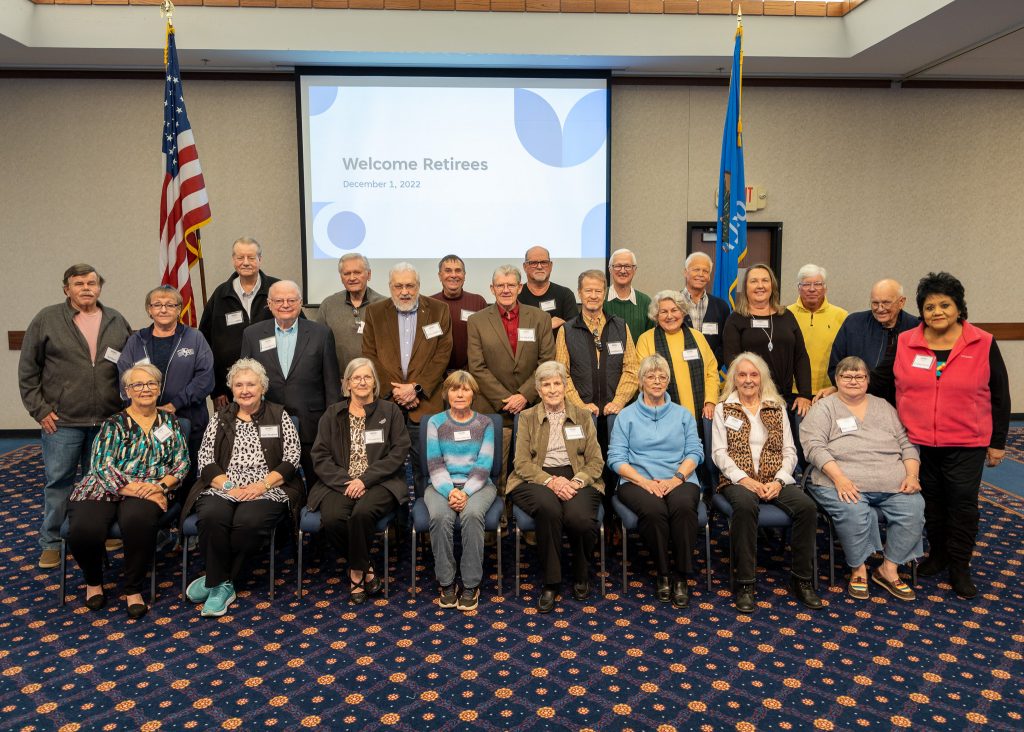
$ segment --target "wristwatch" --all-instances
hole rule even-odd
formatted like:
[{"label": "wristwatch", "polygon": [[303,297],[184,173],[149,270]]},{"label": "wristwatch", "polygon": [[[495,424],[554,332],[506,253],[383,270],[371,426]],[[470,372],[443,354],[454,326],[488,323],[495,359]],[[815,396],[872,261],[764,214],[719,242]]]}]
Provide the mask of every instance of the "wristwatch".
[{"label": "wristwatch", "polygon": [[674,473],[674,477],[678,478],[681,481],[685,483],[686,482],[686,478],[681,472],[677,471]]}]

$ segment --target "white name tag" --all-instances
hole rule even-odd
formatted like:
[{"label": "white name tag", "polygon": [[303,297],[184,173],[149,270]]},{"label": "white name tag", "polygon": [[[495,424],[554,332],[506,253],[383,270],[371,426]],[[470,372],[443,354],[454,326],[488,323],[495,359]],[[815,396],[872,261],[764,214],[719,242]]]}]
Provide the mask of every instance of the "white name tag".
[{"label": "white name tag", "polygon": [[422,328],[425,338],[432,339],[443,335],[443,331],[438,321],[427,325]]},{"label": "white name tag", "polygon": [[583,428],[578,425],[569,425],[565,427],[565,438],[569,440],[578,440],[584,438]]},{"label": "white name tag", "polygon": [[369,445],[372,444],[383,444],[383,430],[366,430],[364,434],[365,436],[365,444]]},{"label": "white name tag", "polygon": [[471,439],[471,430],[459,430],[453,432],[453,439],[456,441],[467,441]]},{"label": "white name tag", "polygon": [[110,347],[107,347],[103,357],[106,360],[116,365],[121,355],[121,352]]},{"label": "white name tag", "polygon": [[769,328],[771,325],[770,319],[751,319],[751,327],[758,328]]},{"label": "white name tag", "polygon": [[173,432],[168,425],[164,424],[156,428],[153,433],[157,440],[164,442],[172,436]]},{"label": "white name tag", "polygon": [[231,326],[241,324],[244,322],[244,316],[243,311],[234,311],[236,312],[227,313],[225,316],[226,325]]},{"label": "white name tag", "polygon": [[705,335],[717,335],[719,332],[718,323],[714,322],[706,322],[702,324],[701,333]]},{"label": "white name tag", "polygon": [[731,430],[738,430],[742,428],[744,423],[741,419],[735,416],[730,416],[726,418],[725,423],[726,427]]},{"label": "white name tag", "polygon": [[139,360],[134,363],[133,366],[147,365],[151,365],[151,360],[147,357],[144,358]]},{"label": "white name tag", "polygon": [[260,351],[263,352],[276,349],[276,336],[271,336],[259,340]]},{"label": "white name tag", "polygon": [[932,366],[935,360],[934,356],[930,355],[922,355],[916,355],[911,365],[915,368],[924,369],[931,369]]},{"label": "white name tag", "polygon": [[469,317],[477,311],[473,311],[462,309],[460,312],[460,318],[462,322],[468,321]]},{"label": "white name tag", "polygon": [[683,359],[686,361],[700,360],[700,353],[698,348],[692,348],[690,349],[684,349],[683,354]]},{"label": "white name tag", "polygon": [[531,328],[518,328],[518,340],[525,342],[535,342],[536,339],[535,334],[535,329]]},{"label": "white name tag", "polygon": [[276,438],[280,437],[280,429],[279,425],[261,425],[259,429],[259,434],[260,438]]},{"label": "white name tag", "polygon": [[620,355],[624,353],[624,346],[622,342],[607,342],[607,348],[609,355]]},{"label": "white name tag", "polygon": [[836,423],[843,434],[856,431],[858,430],[857,423],[855,417],[837,418]]},{"label": "white name tag", "polygon": [[556,308],[556,302],[553,298],[549,300],[541,301],[539,304],[540,309],[546,312],[554,311]]},{"label": "white name tag", "polygon": [[363,334],[365,323],[365,321],[358,321],[356,330],[357,334]]}]

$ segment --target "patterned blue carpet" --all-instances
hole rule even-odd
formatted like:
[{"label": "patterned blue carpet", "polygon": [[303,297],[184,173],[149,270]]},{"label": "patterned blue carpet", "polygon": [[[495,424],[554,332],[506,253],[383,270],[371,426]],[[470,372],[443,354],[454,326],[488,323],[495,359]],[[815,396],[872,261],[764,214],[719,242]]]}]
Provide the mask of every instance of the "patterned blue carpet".
[{"label": "patterned blue carpet", "polygon": [[[945,581],[923,580],[916,603],[902,603],[876,593],[864,603],[849,599],[839,587],[822,590],[829,606],[816,614],[800,607],[785,593],[785,559],[776,547],[762,550],[758,613],[739,618],[730,606],[721,522],[713,526],[714,593],[696,583],[691,608],[679,612],[653,601],[649,580],[635,575],[627,597],[613,584],[606,599],[580,604],[566,597],[553,615],[536,615],[532,584],[518,600],[512,590],[512,543],[506,538],[505,596],[495,596],[493,580],[485,587],[479,611],[468,615],[439,609],[434,601],[431,566],[420,570],[423,593],[413,600],[408,593],[408,542],[392,567],[392,596],[352,611],[332,559],[313,561],[302,601],[295,598],[294,547],[279,551],[277,599],[268,602],[265,565],[256,567],[229,616],[208,620],[179,598],[180,554],[167,553],[158,566],[160,596],[148,617],[127,621],[121,599],[95,614],[81,606],[80,572],[69,562],[69,604],[56,607],[57,572],[37,570],[37,528],[42,474],[38,448],[30,445],[0,457],[0,673],[0,730],[105,730],[323,729],[864,730],[1019,730],[1024,728],[1024,500],[990,485],[983,486],[982,529],[974,571],[981,593],[974,603],[956,600]],[[108,578],[116,583],[122,559],[114,553]],[[611,578],[620,576],[616,551],[608,550]]]}]

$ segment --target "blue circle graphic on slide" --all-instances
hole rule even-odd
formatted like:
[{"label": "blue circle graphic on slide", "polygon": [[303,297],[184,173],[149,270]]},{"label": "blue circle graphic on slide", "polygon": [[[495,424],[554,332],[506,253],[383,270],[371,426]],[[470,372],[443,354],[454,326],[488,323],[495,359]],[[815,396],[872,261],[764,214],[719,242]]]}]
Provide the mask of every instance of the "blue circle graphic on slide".
[{"label": "blue circle graphic on slide", "polygon": [[343,211],[334,215],[327,224],[328,239],[335,246],[343,250],[353,250],[363,242],[366,232],[366,226],[362,219],[352,211]]},{"label": "blue circle graphic on slide", "polygon": [[607,93],[602,90],[592,92],[579,99],[566,116],[564,128],[551,104],[540,95],[530,90],[518,88],[514,90],[514,120],[517,137],[524,148],[530,155],[540,162],[553,167],[564,168],[573,167],[587,161],[597,153],[605,142],[607,121],[606,110]]},{"label": "blue circle graphic on slide", "polygon": [[607,203],[600,203],[592,208],[584,217],[581,228],[581,257],[588,258],[605,258],[606,239]]},{"label": "blue circle graphic on slide", "polygon": [[308,111],[310,116],[315,116],[327,111],[334,103],[337,97],[338,92],[338,88],[333,86],[310,86],[309,93]]}]

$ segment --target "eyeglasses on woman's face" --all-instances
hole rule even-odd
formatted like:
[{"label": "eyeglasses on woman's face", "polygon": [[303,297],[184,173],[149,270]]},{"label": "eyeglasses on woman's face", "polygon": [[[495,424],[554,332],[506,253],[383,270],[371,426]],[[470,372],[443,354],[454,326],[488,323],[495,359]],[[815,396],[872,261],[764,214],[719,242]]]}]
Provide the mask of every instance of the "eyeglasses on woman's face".
[{"label": "eyeglasses on woman's face", "polygon": [[373,383],[374,380],[372,375],[355,375],[348,378],[351,383]]},{"label": "eyeglasses on woman's face", "polygon": [[130,391],[141,392],[147,390],[153,391],[158,389],[160,385],[159,382],[153,381],[149,381],[145,382],[136,382],[128,384],[127,387]]},{"label": "eyeglasses on woman's face", "polygon": [[867,375],[862,373],[852,373],[849,372],[838,375],[838,380],[851,384],[857,384],[864,383],[867,379]]},{"label": "eyeglasses on woman's face", "polygon": [[650,372],[644,376],[644,382],[654,384],[667,383],[669,380],[669,376],[661,372]]}]

